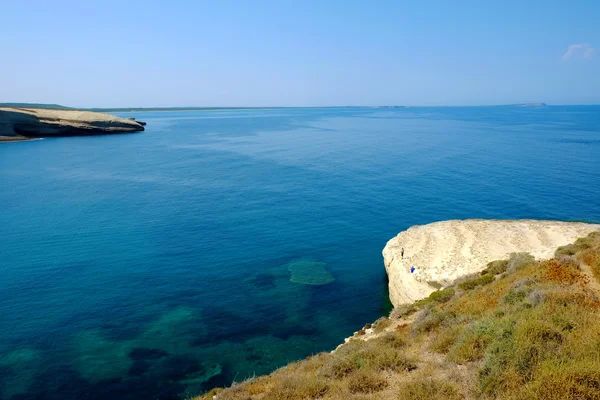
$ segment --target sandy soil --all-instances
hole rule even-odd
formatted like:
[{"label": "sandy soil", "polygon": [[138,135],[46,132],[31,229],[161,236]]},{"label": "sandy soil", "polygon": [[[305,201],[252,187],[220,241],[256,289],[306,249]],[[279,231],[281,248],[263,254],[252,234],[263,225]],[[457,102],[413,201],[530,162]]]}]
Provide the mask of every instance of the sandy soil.
[{"label": "sandy soil", "polygon": [[[540,259],[550,258],[557,247],[571,243],[593,231],[600,230],[600,225],[557,221],[515,220],[511,221],[493,220],[449,220],[410,228],[389,241],[383,251],[384,261],[389,279],[390,299],[395,306],[424,298],[436,289],[426,282],[433,281],[445,285],[462,276],[478,272],[485,268],[488,262],[506,258],[512,252],[527,252]],[[404,258],[400,255],[404,247]],[[415,270],[411,273],[413,266]]]}]

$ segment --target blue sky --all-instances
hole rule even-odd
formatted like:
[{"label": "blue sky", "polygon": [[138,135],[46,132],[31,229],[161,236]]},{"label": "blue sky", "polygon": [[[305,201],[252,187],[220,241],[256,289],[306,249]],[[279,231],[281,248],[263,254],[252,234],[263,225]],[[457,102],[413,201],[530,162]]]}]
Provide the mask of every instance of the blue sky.
[{"label": "blue sky", "polygon": [[289,1],[285,0],[263,1],[111,1],[100,2],[23,0],[3,2],[0,13],[0,102],[45,102],[85,107],[196,106],[318,106],[341,105],[474,105],[540,102],[555,104],[600,104],[600,1],[390,1]]}]

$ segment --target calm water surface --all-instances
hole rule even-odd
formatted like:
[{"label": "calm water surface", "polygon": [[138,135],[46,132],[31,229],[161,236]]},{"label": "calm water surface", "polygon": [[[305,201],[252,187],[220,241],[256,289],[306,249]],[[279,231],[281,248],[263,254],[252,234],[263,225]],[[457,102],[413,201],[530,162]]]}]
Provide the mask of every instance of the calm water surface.
[{"label": "calm water surface", "polygon": [[600,107],[488,108],[326,109],[230,110],[123,114],[147,121],[147,131],[141,134],[56,139],[0,145],[0,399],[168,399],[191,394],[267,372],[298,358],[335,347],[343,338],[389,310],[381,251],[388,239],[412,225],[457,218],[538,218],[600,222]]}]

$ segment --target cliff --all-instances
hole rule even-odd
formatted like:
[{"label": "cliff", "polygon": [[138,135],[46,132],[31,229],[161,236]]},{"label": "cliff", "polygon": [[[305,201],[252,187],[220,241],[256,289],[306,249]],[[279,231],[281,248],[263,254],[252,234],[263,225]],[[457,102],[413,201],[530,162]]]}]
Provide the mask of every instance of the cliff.
[{"label": "cliff", "polygon": [[[389,281],[390,301],[397,306],[425,298],[438,289],[452,284],[456,279],[482,271],[489,262],[506,258],[512,253],[526,252],[539,259],[546,259],[551,257],[557,247],[571,243],[578,238],[600,229],[600,225],[570,222],[523,220],[450,220],[412,227],[396,236],[388,242],[383,251],[384,262]],[[404,247],[404,257],[400,254]]]},{"label": "cliff", "polygon": [[0,137],[9,138],[31,138],[65,136],[75,136],[105,134],[130,133],[144,130],[144,124],[133,119],[122,118],[107,114],[88,111],[29,108],[0,107]]},{"label": "cliff", "polygon": [[[560,400],[565,399],[600,399],[600,323],[600,232],[592,232],[587,236],[560,248],[546,260],[534,260],[531,256],[515,255],[505,260],[496,260],[475,278],[433,293],[428,298],[396,308],[389,318],[385,317],[367,325],[333,352],[320,353],[298,362],[290,364],[268,375],[253,377],[224,389],[214,389],[195,400],[246,400],[305,399],[341,400],[358,399],[449,400],[504,399]],[[503,228],[563,235],[552,227],[561,227],[568,231],[589,228],[583,224],[564,224],[545,221],[487,221],[501,232]],[[448,221],[446,225],[468,225],[477,221]],[[532,224],[532,228],[524,228],[523,224]],[[512,234],[515,240],[523,236]]]}]

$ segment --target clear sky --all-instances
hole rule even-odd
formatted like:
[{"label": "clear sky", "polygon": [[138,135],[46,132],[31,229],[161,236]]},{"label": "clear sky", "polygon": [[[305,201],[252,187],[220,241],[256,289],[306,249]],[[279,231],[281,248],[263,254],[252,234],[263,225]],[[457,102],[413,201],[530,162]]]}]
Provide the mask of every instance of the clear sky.
[{"label": "clear sky", "polygon": [[542,102],[553,104],[600,104],[600,0],[411,1],[358,1],[344,0],[202,1],[198,0],[142,1],[21,0],[3,1],[0,10],[0,102],[41,102],[83,107],[222,106],[421,105],[473,105]]}]

